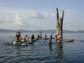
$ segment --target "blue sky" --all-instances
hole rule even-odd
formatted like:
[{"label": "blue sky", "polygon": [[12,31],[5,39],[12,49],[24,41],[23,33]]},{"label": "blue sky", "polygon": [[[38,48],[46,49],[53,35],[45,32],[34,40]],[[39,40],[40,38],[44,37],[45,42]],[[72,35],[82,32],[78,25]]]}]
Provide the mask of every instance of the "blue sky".
[{"label": "blue sky", "polygon": [[65,12],[64,21],[64,29],[71,30],[84,30],[84,25],[83,27],[84,21],[84,3],[83,5],[84,0],[0,0],[0,29],[21,29],[32,30],[36,30],[43,29],[41,30],[45,29],[43,30],[50,29],[56,29],[56,10],[54,9],[58,8],[59,9],[60,17],[61,15],[62,10],[66,11]]}]

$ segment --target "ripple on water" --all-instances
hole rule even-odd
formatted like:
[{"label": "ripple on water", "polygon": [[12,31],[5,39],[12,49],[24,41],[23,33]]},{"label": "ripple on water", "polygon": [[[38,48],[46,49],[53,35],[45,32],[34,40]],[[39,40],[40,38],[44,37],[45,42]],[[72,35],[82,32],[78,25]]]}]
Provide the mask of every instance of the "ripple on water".
[{"label": "ripple on water", "polygon": [[[83,42],[77,41],[75,41],[71,43],[63,43],[63,48],[57,47],[57,46],[54,40],[52,41],[54,42],[50,47],[48,44],[48,40],[44,41],[46,40],[41,40],[37,42],[34,44],[29,45],[26,47],[19,46],[15,46],[8,43],[12,43],[14,39],[15,38],[8,35],[7,34],[7,39],[5,35],[4,34],[5,38],[2,37],[4,36],[0,36],[0,63],[84,63],[84,46]],[[79,36],[80,38],[81,36],[81,35],[78,35],[73,34],[74,38],[76,38],[76,36],[78,37]],[[70,35],[70,34],[66,36],[68,36],[73,37]],[[11,38],[11,40],[7,40],[9,39]],[[84,37],[84,34],[82,35]]]}]

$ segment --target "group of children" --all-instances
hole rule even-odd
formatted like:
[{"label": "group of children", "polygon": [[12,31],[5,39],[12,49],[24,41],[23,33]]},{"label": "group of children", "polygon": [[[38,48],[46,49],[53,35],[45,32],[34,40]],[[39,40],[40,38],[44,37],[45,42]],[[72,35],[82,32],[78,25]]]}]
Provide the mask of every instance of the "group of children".
[{"label": "group of children", "polygon": [[[28,42],[33,43],[35,41],[40,39],[41,37],[42,39],[42,33],[38,34],[36,39],[33,33],[31,37],[30,37],[27,35],[26,34],[23,38],[21,35],[21,33],[22,32],[18,31],[16,33],[16,42],[20,42],[21,43],[26,41],[30,41]],[[61,38],[62,37],[58,34],[57,36],[56,34],[56,41],[58,41],[59,42]],[[50,43],[51,45],[52,41],[53,38],[51,33],[49,40],[49,45]],[[47,39],[47,35],[45,33],[45,41]]]},{"label": "group of children", "polygon": [[29,38],[26,34],[23,38],[21,35],[21,32],[17,31],[16,34],[16,41],[17,43],[21,43],[25,41],[29,40],[30,36]]},{"label": "group of children", "polygon": [[16,34],[16,42],[18,42],[23,43],[21,42],[29,41],[31,43],[35,42],[35,41],[40,39],[41,37],[42,39],[42,34],[39,35],[39,33],[36,39],[33,33],[31,37],[30,38],[27,34],[23,37],[21,36],[21,32],[19,31],[17,31]]}]

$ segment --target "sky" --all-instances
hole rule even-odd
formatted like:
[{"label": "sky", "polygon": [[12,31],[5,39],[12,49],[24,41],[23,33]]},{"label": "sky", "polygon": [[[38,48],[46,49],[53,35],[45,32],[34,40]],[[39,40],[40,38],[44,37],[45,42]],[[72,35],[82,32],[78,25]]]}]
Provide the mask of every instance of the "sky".
[{"label": "sky", "polygon": [[84,30],[84,3],[83,5],[84,1],[84,0],[0,0],[0,29],[9,29],[16,30],[20,29],[31,30],[52,30],[54,29],[55,31],[56,27],[56,20],[57,22],[56,13],[56,8],[58,8],[60,16],[61,18],[62,12],[63,9],[65,13],[64,12],[63,28],[65,30]]}]

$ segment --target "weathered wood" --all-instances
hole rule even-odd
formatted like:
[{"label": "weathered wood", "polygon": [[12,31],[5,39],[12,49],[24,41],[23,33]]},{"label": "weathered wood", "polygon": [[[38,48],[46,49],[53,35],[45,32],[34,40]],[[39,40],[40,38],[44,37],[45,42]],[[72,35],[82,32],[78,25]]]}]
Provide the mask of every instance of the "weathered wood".
[{"label": "weathered wood", "polygon": [[62,12],[62,17],[60,19],[59,16],[58,8],[56,8],[57,14],[57,23],[56,27],[57,29],[56,36],[56,40],[57,42],[61,42],[63,38],[63,23],[64,13],[64,9]]},{"label": "weathered wood", "polygon": [[63,42],[74,42],[74,39],[63,39]]}]

